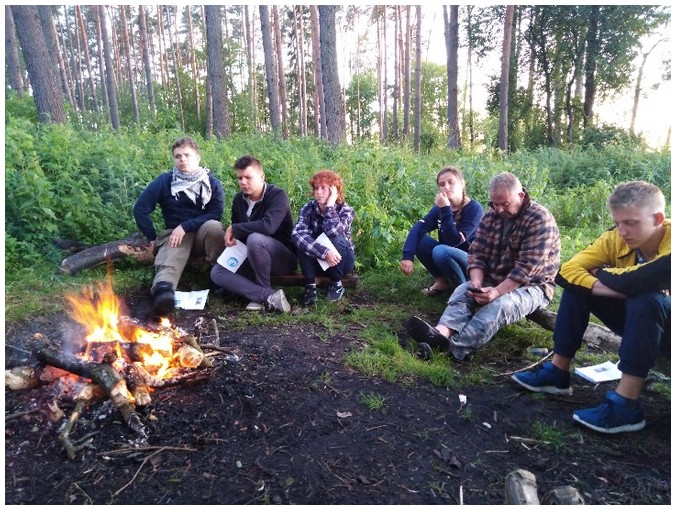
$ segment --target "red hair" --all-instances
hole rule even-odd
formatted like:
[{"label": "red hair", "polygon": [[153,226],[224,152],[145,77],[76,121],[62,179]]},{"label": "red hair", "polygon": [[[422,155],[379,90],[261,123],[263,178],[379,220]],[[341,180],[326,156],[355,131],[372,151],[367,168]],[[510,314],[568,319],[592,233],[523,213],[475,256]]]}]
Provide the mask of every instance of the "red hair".
[{"label": "red hair", "polygon": [[338,197],[335,203],[339,204],[344,202],[344,188],[342,179],[338,174],[331,170],[327,169],[322,169],[313,175],[313,177],[308,181],[313,191],[318,185],[336,186]]}]

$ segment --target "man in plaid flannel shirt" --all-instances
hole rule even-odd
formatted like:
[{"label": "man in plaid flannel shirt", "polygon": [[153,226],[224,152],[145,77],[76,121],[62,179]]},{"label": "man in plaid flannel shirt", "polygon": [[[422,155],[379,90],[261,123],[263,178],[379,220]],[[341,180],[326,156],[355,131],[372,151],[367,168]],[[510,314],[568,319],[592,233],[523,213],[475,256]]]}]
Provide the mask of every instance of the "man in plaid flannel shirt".
[{"label": "man in plaid flannel shirt", "polygon": [[415,315],[407,321],[406,330],[419,343],[420,357],[426,357],[432,349],[446,351],[461,360],[491,339],[501,327],[515,322],[539,309],[547,306],[553,297],[555,286],[554,280],[558,270],[560,258],[560,235],[555,219],[545,207],[532,201],[517,177],[505,171],[493,178],[489,188],[490,210],[484,215],[469,250],[468,267],[470,280],[455,289],[435,329]]}]

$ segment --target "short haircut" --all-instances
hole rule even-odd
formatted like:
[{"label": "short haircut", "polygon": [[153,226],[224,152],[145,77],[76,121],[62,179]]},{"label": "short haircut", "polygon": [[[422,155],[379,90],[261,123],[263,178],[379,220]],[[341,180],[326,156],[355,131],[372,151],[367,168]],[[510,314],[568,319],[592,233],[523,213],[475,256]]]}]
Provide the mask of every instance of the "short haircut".
[{"label": "short haircut", "polygon": [[516,176],[508,172],[502,172],[494,177],[490,183],[489,194],[495,193],[499,190],[506,190],[515,193],[519,193],[523,191],[523,186]]},{"label": "short haircut", "polygon": [[439,180],[444,174],[449,173],[453,174],[462,184],[464,191],[465,187],[465,181],[464,176],[462,172],[459,168],[452,166],[442,168],[437,174],[436,181],[437,185],[439,184]]},{"label": "short haircut", "polygon": [[234,167],[235,170],[244,170],[251,166],[257,168],[261,172],[263,172],[263,167],[259,160],[254,157],[249,155],[246,155],[241,157],[235,162]]},{"label": "short haircut", "polygon": [[339,204],[344,202],[344,187],[342,179],[337,173],[329,169],[322,169],[313,175],[313,177],[308,181],[312,189],[314,190],[316,186],[320,185],[335,186],[337,190],[338,197],[335,203]]},{"label": "short haircut", "polygon": [[650,207],[651,213],[664,212],[666,204],[664,195],[660,189],[655,185],[644,181],[628,181],[617,185],[609,197],[607,201],[608,208],[612,210],[619,209],[632,206],[637,207]]},{"label": "short haircut", "polygon": [[171,150],[173,155],[175,149],[181,147],[187,146],[191,148],[198,154],[200,154],[199,148],[197,142],[193,139],[189,137],[182,137],[177,139],[176,139],[172,145]]}]

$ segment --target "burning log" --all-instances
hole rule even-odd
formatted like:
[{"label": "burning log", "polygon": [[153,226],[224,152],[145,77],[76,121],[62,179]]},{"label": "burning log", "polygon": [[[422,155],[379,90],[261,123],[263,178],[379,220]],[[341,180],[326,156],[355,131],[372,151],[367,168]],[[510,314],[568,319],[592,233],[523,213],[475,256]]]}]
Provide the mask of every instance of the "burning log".
[{"label": "burning log", "polygon": [[90,379],[98,384],[104,392],[110,398],[121,413],[124,420],[128,427],[143,438],[148,438],[148,431],[135,409],[134,404],[130,401],[126,381],[110,363],[94,363],[81,360],[74,356],[60,352],[50,347],[44,346],[35,351],[37,358],[45,364],[55,366],[77,375]]},{"label": "burning log", "polygon": [[154,255],[150,249],[150,245],[146,237],[138,231],[123,239],[112,241],[105,244],[93,246],[79,251],[63,260],[60,267],[60,272],[73,275],[82,270],[96,266],[105,263],[109,260],[114,260],[126,257],[131,257],[142,262],[152,262]]}]

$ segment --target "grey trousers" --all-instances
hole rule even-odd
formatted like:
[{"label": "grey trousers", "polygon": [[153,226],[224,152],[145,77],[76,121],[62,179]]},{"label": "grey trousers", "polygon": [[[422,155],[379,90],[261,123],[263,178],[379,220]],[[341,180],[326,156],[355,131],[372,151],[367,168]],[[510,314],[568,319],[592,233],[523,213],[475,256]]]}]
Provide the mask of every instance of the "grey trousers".
[{"label": "grey trousers", "polygon": [[296,254],[281,242],[264,234],[254,233],[247,237],[247,258],[235,274],[219,264],[215,264],[211,271],[211,279],[215,284],[236,295],[242,296],[253,302],[265,303],[267,297],[274,292],[271,286],[270,279],[271,275],[287,274],[295,272],[298,264]]},{"label": "grey trousers", "polygon": [[472,351],[485,344],[494,336],[501,327],[516,322],[538,309],[546,307],[550,302],[542,288],[538,286],[523,286],[505,294],[493,301],[483,306],[477,304],[472,298],[467,295],[468,282],[457,287],[449,299],[447,306],[438,323],[454,331],[450,336],[451,344],[451,353],[457,358],[462,360]]},{"label": "grey trousers", "polygon": [[174,290],[176,289],[181,275],[190,257],[206,257],[207,261],[214,264],[225,248],[224,238],[225,234],[225,228],[219,221],[210,220],[204,223],[196,232],[186,232],[180,245],[176,247],[169,247],[169,238],[173,230],[169,229],[163,230],[157,237],[155,247],[156,253],[154,261],[155,269],[155,276],[151,290],[152,292],[159,281],[170,282]]}]

